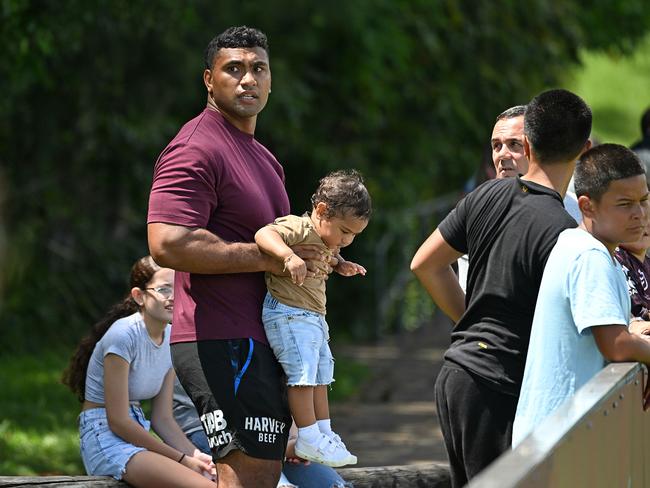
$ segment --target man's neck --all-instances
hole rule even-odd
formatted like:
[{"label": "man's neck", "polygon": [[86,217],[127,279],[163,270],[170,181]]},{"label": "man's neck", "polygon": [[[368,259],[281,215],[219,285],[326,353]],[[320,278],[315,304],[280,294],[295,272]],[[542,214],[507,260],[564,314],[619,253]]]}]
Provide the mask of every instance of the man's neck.
[{"label": "man's neck", "polygon": [[208,96],[208,100],[206,106],[210,110],[218,112],[232,125],[241,131],[248,134],[253,135],[256,127],[256,116],[244,119],[235,118],[230,115],[224,111],[220,110],[214,102],[211,97]]},{"label": "man's neck", "polygon": [[522,179],[533,182],[552,189],[556,191],[564,198],[575,167],[575,161],[557,163],[545,165],[541,165],[535,160],[531,158],[528,171]]}]

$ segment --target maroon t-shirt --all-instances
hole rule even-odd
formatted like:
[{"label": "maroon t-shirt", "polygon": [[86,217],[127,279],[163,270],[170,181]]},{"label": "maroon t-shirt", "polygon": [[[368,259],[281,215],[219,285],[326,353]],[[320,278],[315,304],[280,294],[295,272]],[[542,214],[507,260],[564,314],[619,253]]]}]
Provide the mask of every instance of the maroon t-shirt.
[{"label": "maroon t-shirt", "polygon": [[642,262],[625,249],[620,247],[615,250],[615,255],[622,267],[627,279],[628,290],[631,300],[631,316],[648,321],[650,320],[650,289],[649,285],[650,273],[650,259],[646,257],[646,259]]},{"label": "maroon t-shirt", "polygon": [[[148,223],[159,222],[184,226],[205,228],[228,242],[253,242],[256,231],[276,218],[289,213],[289,201],[285,190],[283,169],[273,155],[252,136],[237,129],[216,111],[205,109],[200,115],[185,124],[161,154],[156,163],[149,202]],[[175,299],[171,343],[216,339],[250,338],[267,343],[261,320],[262,303],[266,290],[263,272],[214,275],[177,272],[175,276]]]}]

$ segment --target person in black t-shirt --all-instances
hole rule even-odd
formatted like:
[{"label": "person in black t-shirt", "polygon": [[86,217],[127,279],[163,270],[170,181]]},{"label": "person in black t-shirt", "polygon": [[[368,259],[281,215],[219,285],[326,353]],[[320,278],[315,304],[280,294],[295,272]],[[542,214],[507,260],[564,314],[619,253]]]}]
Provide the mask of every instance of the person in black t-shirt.
[{"label": "person in black t-shirt", "polygon": [[[578,156],[590,146],[591,110],[581,98],[565,90],[549,90],[538,95],[529,103],[524,119],[524,145],[530,168],[524,177],[489,181],[465,197],[416,252],[410,267],[434,301],[456,324],[451,336],[452,344],[445,354],[445,362],[436,383],[436,404],[449,459],[453,486],[462,486],[510,446],[513,420],[522,379],[536,299],[545,263],[561,231],[576,226],[576,222],[566,213],[562,202]],[[462,291],[450,265],[464,253],[470,254],[466,297]]]}]

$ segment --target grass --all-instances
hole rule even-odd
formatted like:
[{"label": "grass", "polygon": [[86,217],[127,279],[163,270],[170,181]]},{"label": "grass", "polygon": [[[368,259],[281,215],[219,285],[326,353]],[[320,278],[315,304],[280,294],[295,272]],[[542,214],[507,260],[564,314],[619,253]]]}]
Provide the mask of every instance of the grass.
[{"label": "grass", "polygon": [[[4,356],[0,359],[0,383],[2,390],[0,397],[0,475],[11,476],[59,475],[76,475],[85,473],[79,454],[77,419],[80,407],[74,395],[58,381],[69,359],[70,351],[44,353],[37,357],[24,355]],[[337,360],[335,386],[330,393],[333,402],[343,400],[355,392],[359,384],[369,373],[366,367],[348,360]]]},{"label": "grass", "polygon": [[3,391],[0,397],[0,474],[5,475],[14,475],[79,474],[84,472],[79,453],[76,419],[79,412],[79,404],[73,394],[59,383],[61,372],[67,364],[68,352],[51,352],[37,357],[29,356],[3,356],[0,360],[0,383]]},{"label": "grass", "polygon": [[593,113],[593,133],[600,142],[613,142],[628,146],[641,138],[640,125],[641,114],[650,106],[650,40],[650,33],[638,46],[631,56],[624,57],[599,53],[581,52],[581,58],[583,65],[567,75],[564,87],[580,95],[591,106]]}]

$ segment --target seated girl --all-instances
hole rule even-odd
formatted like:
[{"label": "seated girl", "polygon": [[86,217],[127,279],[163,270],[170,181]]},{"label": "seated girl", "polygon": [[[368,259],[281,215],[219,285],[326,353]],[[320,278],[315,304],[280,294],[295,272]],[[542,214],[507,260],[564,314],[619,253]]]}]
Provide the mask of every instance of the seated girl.
[{"label": "seated girl", "polygon": [[[122,479],[136,487],[199,487],[214,488],[214,466],[210,457],[197,450],[185,436],[172,415],[172,393],[174,380],[169,343],[174,291],[173,287],[174,271],[157,265],[149,255],[135,262],[131,271],[130,290],[124,300],[112,307],[81,342],[62,380],[82,401],[82,411],[79,417],[80,447],[83,462],[88,475],[109,475],[118,480]],[[151,423],[147,420],[140,406],[140,401],[151,399]],[[162,441],[149,434],[150,425]]]}]

